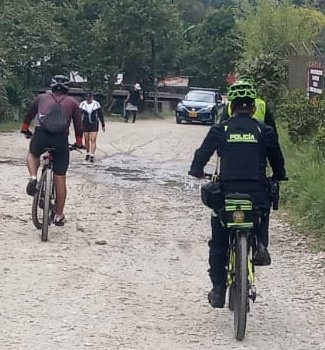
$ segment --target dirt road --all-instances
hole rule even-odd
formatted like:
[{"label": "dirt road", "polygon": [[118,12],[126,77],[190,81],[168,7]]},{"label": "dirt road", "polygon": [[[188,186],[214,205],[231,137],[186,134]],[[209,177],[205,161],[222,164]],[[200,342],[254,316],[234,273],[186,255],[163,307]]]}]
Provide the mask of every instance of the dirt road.
[{"label": "dirt road", "polygon": [[41,243],[31,222],[30,212],[31,200],[25,193],[27,173],[23,163],[29,142],[16,133],[0,135],[1,155],[0,210],[0,261],[0,350],[7,350],[141,349],[196,350],[229,349],[270,350],[325,350],[325,294],[324,255],[309,253],[304,239],[294,234],[287,225],[272,220],[271,252],[273,259],[273,266],[259,269],[257,279],[258,298],[248,318],[247,339],[240,344],[233,339],[232,316],[228,309],[214,310],[206,302],[210,284],[207,273],[207,242],[209,238],[209,212],[200,204],[197,181],[186,178],[186,174],[195,149],[199,146],[208,128],[203,126],[177,125],[171,120],[160,121],[140,121],[134,125],[116,122],[108,123],[107,133],[99,136],[98,158],[105,159],[93,167],[82,166],[83,156],[74,153],[68,181],[69,190],[66,214],[68,221],[64,228],[50,228],[49,243]]}]

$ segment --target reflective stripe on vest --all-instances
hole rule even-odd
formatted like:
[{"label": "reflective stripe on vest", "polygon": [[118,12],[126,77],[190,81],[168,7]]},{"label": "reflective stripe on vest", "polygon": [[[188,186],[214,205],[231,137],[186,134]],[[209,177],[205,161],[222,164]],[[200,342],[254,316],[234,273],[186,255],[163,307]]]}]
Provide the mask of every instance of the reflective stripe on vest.
[{"label": "reflective stripe on vest", "polygon": [[[259,121],[264,122],[265,118],[266,110],[266,104],[264,100],[257,98],[256,100],[255,98],[255,103],[256,111],[254,115],[253,114],[253,118],[257,119]],[[232,117],[231,108],[231,103],[232,102],[228,103],[228,114],[231,118]]]}]

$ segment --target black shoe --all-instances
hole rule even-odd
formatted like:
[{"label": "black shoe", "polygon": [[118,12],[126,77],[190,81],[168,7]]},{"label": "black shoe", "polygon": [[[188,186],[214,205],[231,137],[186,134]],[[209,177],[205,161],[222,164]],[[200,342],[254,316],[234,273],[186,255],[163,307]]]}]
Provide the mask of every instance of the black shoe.
[{"label": "black shoe", "polygon": [[256,251],[252,261],[255,266],[266,266],[271,265],[271,258],[269,253],[267,249],[262,243],[258,243]]},{"label": "black shoe", "polygon": [[85,160],[85,161],[89,161],[90,159],[90,155],[86,155]]},{"label": "black shoe", "polygon": [[210,304],[213,308],[223,308],[225,303],[226,292],[226,288],[223,286],[214,286],[212,290],[209,292],[208,296],[208,300]]},{"label": "black shoe", "polygon": [[90,156],[90,163],[94,163],[94,157],[92,156]]},{"label": "black shoe", "polygon": [[26,191],[28,195],[33,196],[36,194],[37,190],[37,180],[35,179],[30,179],[27,185],[26,190]]},{"label": "black shoe", "polygon": [[64,215],[62,216],[55,215],[54,219],[53,221],[56,226],[64,226],[66,219],[65,221],[65,217]]}]

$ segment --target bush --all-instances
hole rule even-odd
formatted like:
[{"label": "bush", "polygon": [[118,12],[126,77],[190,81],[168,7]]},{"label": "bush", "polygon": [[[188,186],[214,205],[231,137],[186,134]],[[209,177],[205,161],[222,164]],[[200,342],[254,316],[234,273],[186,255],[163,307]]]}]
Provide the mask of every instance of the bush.
[{"label": "bush", "polygon": [[256,84],[259,96],[263,97],[271,103],[275,103],[282,94],[282,87],[284,86],[285,76],[285,69],[286,61],[282,59],[276,55],[271,53],[272,54],[261,54],[257,56],[253,59],[244,60],[239,63],[237,68],[239,76],[247,76],[253,78]]},{"label": "bush", "polygon": [[296,227],[300,228],[305,232],[311,231],[321,237],[324,245],[325,243],[325,163],[319,161],[319,153],[312,143],[302,143],[293,145],[284,129],[280,127],[281,131],[281,142],[284,151],[287,169],[289,177],[289,182],[284,185],[281,191],[283,202],[293,216],[292,222]]},{"label": "bush", "polygon": [[282,121],[285,122],[291,142],[295,144],[301,144],[310,143],[314,148],[316,153],[314,158],[319,158],[322,160],[325,154],[325,100],[323,97],[311,99],[307,99],[306,94],[302,91],[296,91],[291,93],[288,93],[283,97],[281,102],[277,105],[276,112],[277,117]]}]

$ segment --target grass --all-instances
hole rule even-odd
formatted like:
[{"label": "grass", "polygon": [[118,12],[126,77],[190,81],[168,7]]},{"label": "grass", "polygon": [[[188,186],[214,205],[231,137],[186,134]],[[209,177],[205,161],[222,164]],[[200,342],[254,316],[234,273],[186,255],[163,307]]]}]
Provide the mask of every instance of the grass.
[{"label": "grass", "polygon": [[317,239],[318,250],[325,250],[325,163],[316,150],[312,143],[304,143],[297,145],[291,143],[284,129],[280,129],[280,134],[281,144],[284,152],[289,179],[288,183],[283,184],[281,193],[285,210],[289,213],[289,222],[299,231],[308,234]]},{"label": "grass", "polygon": [[0,132],[10,132],[19,130],[21,123],[21,121],[8,120],[6,119],[0,121]]}]

